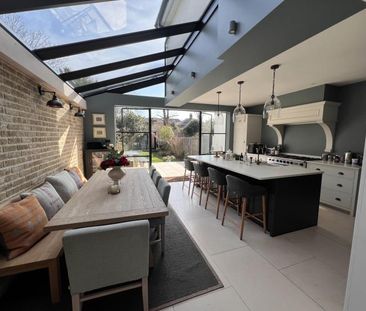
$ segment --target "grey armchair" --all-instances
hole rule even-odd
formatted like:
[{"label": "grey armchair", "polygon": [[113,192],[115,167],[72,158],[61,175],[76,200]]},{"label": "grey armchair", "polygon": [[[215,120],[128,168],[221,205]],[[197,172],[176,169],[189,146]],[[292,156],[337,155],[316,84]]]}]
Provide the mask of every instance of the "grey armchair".
[{"label": "grey armchair", "polygon": [[[77,229],[65,232],[63,239],[65,256],[70,284],[70,292],[72,296],[72,305],[73,311],[77,311],[81,310],[82,302],[110,294],[135,288],[142,287],[143,305],[144,311],[148,311],[148,283],[149,259],[149,222],[145,220],[117,224]],[[106,287],[110,288],[98,292],[88,293],[89,292]],[[128,281],[128,285],[120,285]]]}]

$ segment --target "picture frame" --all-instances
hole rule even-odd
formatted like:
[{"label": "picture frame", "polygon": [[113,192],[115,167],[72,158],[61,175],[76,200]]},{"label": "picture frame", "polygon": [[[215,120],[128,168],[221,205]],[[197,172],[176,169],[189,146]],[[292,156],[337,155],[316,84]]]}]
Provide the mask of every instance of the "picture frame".
[{"label": "picture frame", "polygon": [[104,127],[93,127],[93,138],[96,139],[105,139],[106,137],[106,128]]},{"label": "picture frame", "polygon": [[92,121],[94,126],[104,126],[106,124],[105,119],[105,114],[101,113],[93,113],[92,116]]}]

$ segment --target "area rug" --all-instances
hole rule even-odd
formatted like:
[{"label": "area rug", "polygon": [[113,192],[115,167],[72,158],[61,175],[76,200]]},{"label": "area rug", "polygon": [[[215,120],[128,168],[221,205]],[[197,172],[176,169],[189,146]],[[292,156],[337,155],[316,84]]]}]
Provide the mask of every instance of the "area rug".
[{"label": "area rug", "polygon": [[[164,256],[160,256],[159,246],[153,250],[155,265],[150,271],[149,280],[149,302],[150,310],[156,311],[185,300],[217,289],[223,286],[218,277],[195,244],[174,211],[170,208],[170,214],[166,220],[166,247]],[[38,271],[21,274],[14,278],[5,294],[0,300],[0,310],[35,311],[52,311],[71,310],[71,301],[67,286],[68,282],[65,264],[62,259],[63,294],[61,302],[53,306],[50,301],[48,283],[48,276],[46,271]],[[141,290],[136,289],[130,291],[112,295],[83,303],[83,311],[111,310],[142,311],[142,303]]]}]

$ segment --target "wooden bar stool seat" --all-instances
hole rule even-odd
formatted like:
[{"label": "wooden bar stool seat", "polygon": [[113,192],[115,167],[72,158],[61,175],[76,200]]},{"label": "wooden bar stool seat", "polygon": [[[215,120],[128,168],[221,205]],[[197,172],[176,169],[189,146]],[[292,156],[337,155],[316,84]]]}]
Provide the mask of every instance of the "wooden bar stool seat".
[{"label": "wooden bar stool seat", "polygon": [[207,180],[209,175],[208,174],[207,165],[203,163],[200,163],[196,162],[198,163],[193,163],[194,169],[194,178],[192,190],[191,198],[193,197],[194,189],[197,184],[200,186],[200,192],[199,201],[199,205],[201,205],[202,195],[203,190],[204,186],[207,190]]},{"label": "wooden bar stool seat", "polygon": [[[237,197],[242,198],[242,202],[241,207],[242,208],[241,215],[240,238],[242,241],[244,226],[244,222],[246,218],[251,218],[261,223],[265,233],[267,226],[267,213],[266,200],[267,192],[266,188],[257,185],[253,185],[239,178],[229,175],[226,176],[227,186],[227,193],[226,195],[224,212],[222,220],[222,225],[224,225],[224,222],[229,200],[229,199],[233,197]],[[248,212],[248,200],[257,197],[262,197],[262,211],[259,213],[252,213]]]},{"label": "wooden bar stool seat", "polygon": [[209,176],[208,185],[208,187],[206,201],[205,205],[205,209],[207,209],[207,205],[210,193],[210,191],[215,189],[216,190],[217,198],[216,219],[218,219],[219,213],[220,203],[222,195],[224,192],[224,187],[226,187],[227,183],[226,179],[226,175],[222,173],[216,169],[211,167],[207,168]]}]

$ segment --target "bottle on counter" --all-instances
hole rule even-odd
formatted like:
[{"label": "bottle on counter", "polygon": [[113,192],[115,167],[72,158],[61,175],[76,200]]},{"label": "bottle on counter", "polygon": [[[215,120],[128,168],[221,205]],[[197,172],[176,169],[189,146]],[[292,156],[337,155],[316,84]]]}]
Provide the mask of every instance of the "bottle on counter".
[{"label": "bottle on counter", "polygon": [[239,159],[240,161],[244,161],[243,160],[244,156],[243,158],[243,153],[241,153]]}]

